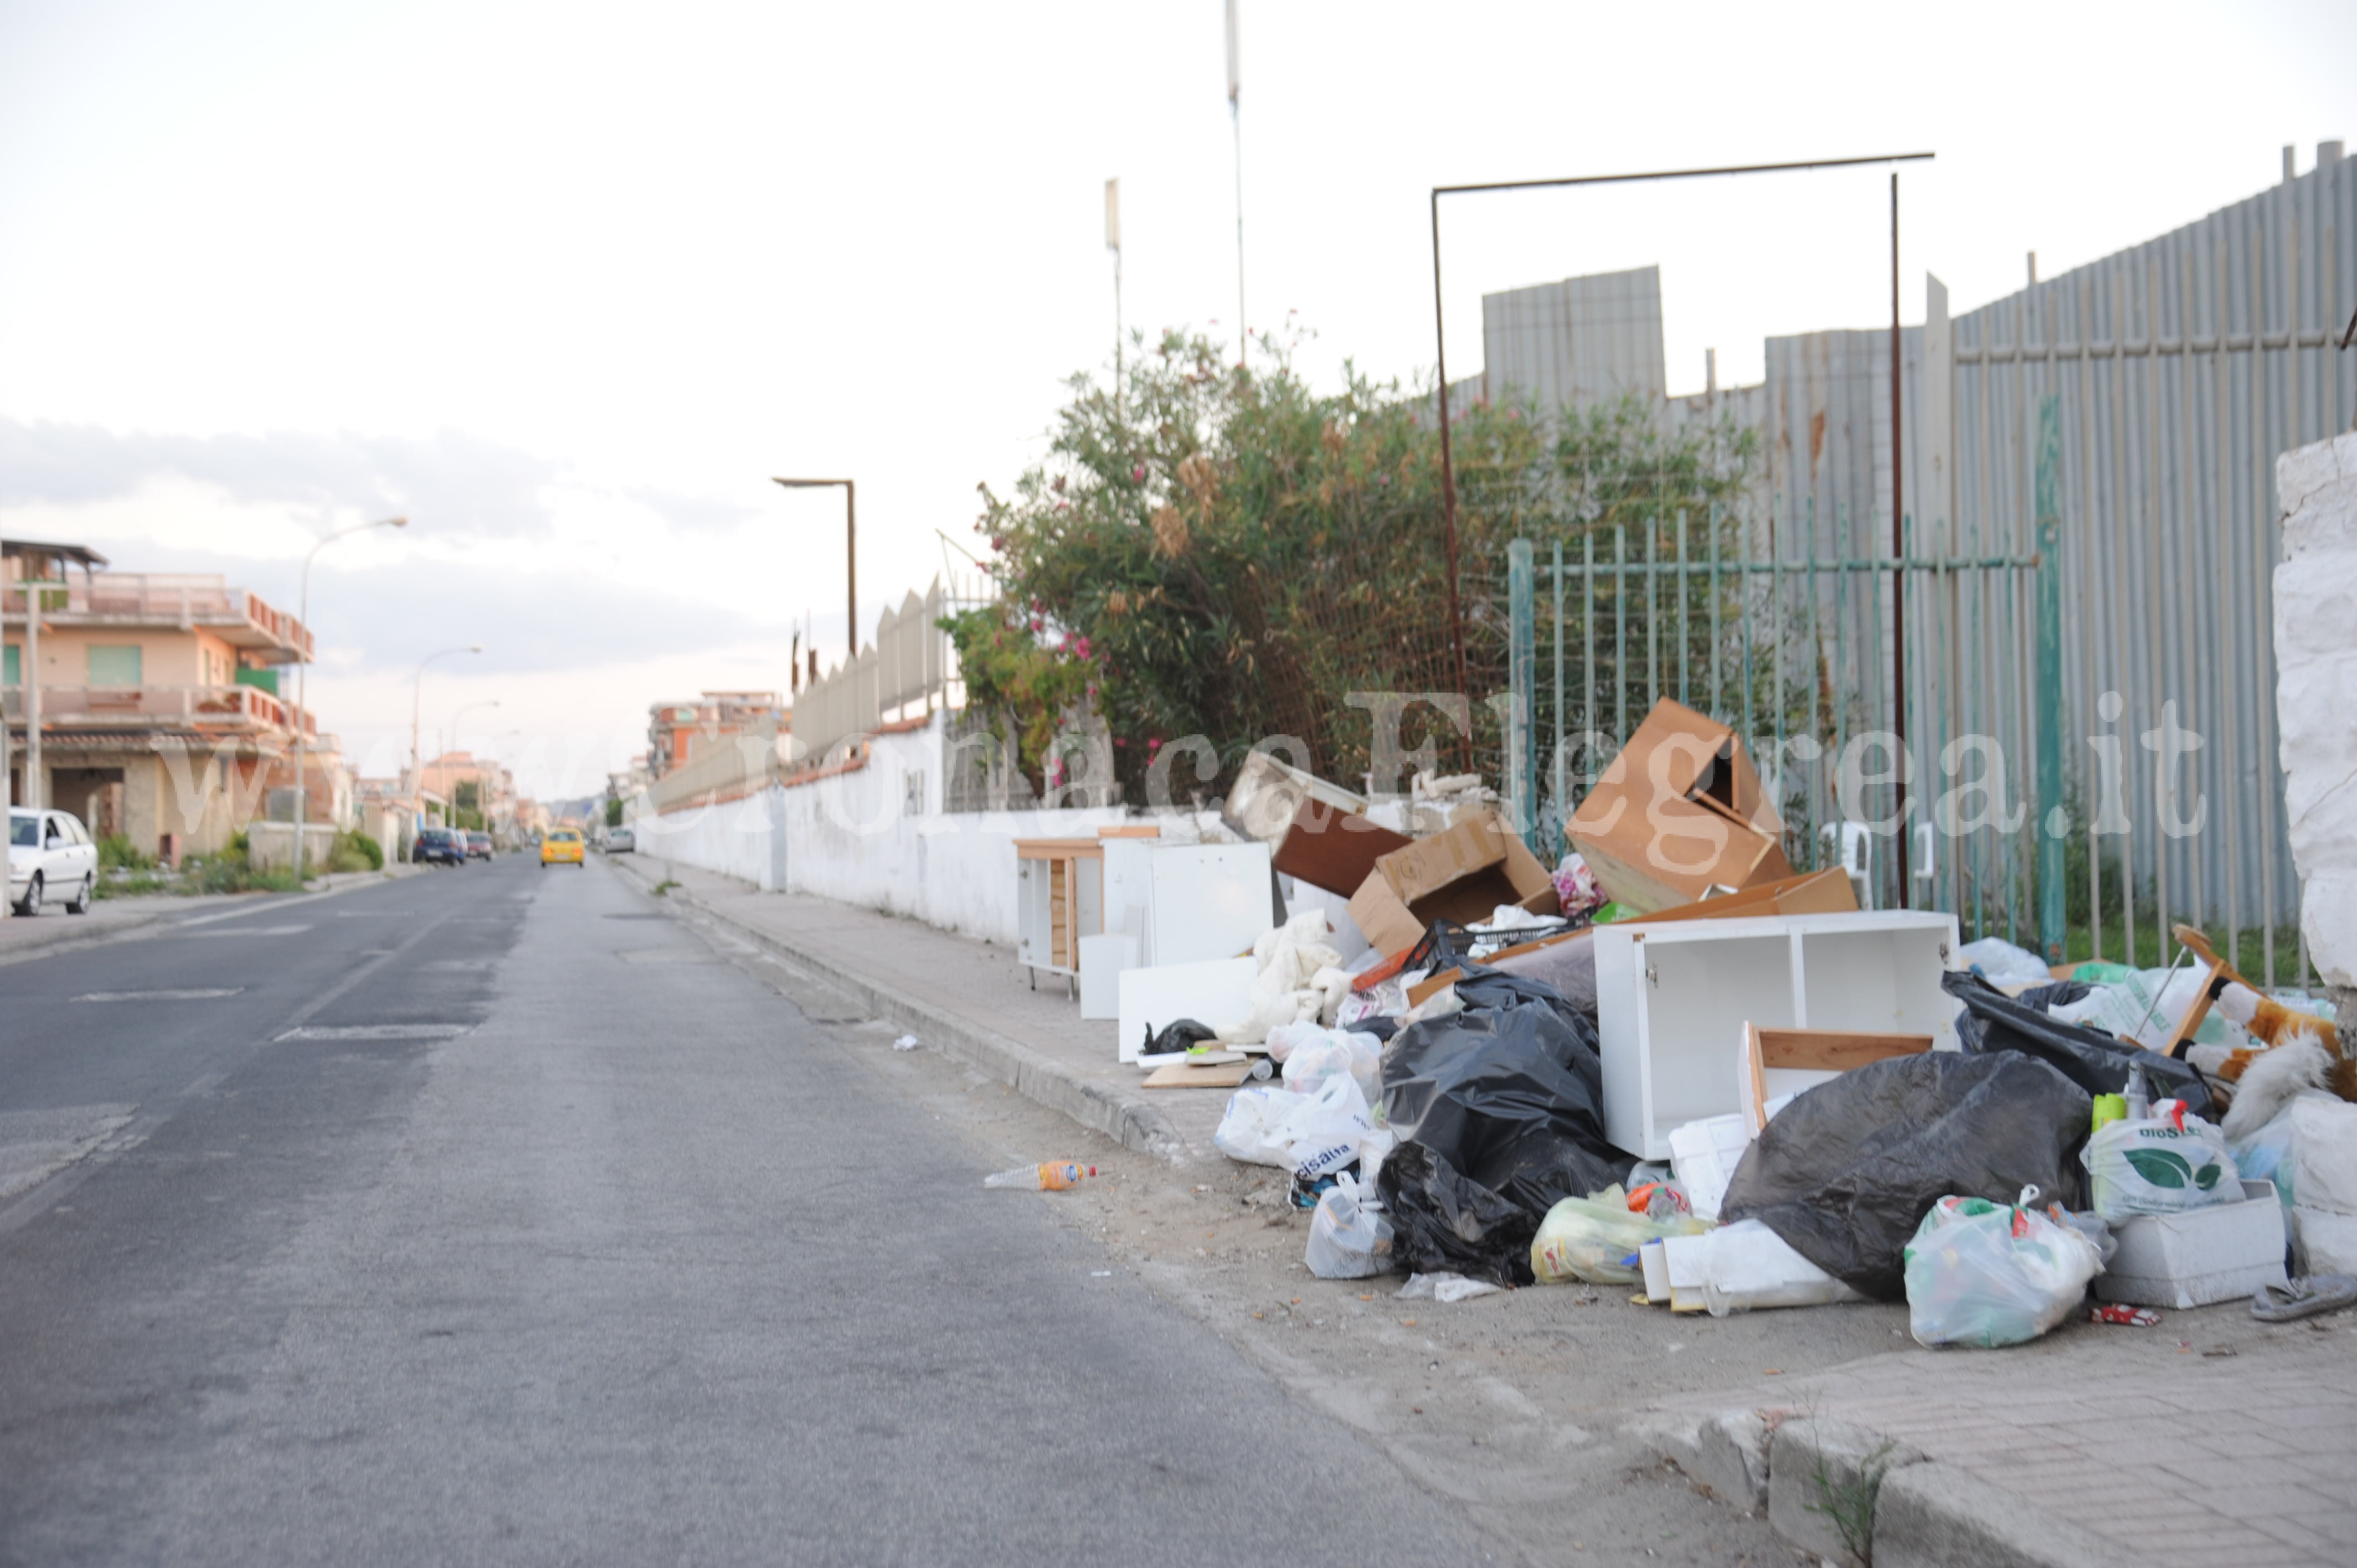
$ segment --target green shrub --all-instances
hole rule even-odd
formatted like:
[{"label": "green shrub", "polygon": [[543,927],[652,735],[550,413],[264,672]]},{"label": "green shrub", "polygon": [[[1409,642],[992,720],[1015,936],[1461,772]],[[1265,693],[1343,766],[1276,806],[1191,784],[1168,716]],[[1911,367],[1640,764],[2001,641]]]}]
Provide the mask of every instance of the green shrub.
[{"label": "green shrub", "polygon": [[328,870],[338,872],[382,870],[383,854],[381,846],[373,837],[357,830],[347,830],[337,836],[329,859]]},{"label": "green shrub", "polygon": [[102,869],[150,870],[156,864],[153,858],[139,853],[126,835],[118,832],[102,837],[97,843],[99,864]]}]

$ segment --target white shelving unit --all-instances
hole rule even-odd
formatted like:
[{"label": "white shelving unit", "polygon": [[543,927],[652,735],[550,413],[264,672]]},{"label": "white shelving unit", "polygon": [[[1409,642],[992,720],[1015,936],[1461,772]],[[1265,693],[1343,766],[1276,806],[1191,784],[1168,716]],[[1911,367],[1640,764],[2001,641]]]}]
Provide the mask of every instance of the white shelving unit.
[{"label": "white shelving unit", "polygon": [[[1958,1049],[1953,1003],[1941,988],[1941,977],[1960,945],[1957,921],[1950,915],[1919,910],[1598,926],[1595,940],[1607,1135],[1616,1146],[1650,1160],[1669,1157],[1669,1132],[1688,1122],[1738,1112],[1743,1102],[1743,1026],[1932,1036],[1934,1049]],[[1806,1085],[1792,1081],[1774,1087],[1780,1094]]]}]

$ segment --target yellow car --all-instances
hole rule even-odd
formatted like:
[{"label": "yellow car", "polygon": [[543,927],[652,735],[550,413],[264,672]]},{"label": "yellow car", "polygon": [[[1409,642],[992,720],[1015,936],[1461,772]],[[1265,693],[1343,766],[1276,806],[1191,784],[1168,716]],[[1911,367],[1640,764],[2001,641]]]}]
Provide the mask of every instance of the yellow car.
[{"label": "yellow car", "polygon": [[544,870],[552,864],[569,863],[577,865],[585,865],[584,841],[577,830],[559,829],[551,832],[544,837],[541,848],[541,864]]}]

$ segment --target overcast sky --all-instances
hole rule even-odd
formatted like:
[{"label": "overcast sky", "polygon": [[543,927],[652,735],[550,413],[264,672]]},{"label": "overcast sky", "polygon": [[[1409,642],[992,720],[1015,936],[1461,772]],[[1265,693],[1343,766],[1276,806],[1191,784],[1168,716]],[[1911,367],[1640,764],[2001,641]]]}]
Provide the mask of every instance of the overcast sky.
[{"label": "overcast sky", "polygon": [[[782,685],[790,626],[808,615],[829,658],[844,649],[840,497],[784,495],[771,474],[853,474],[860,483],[862,621],[942,567],[941,531],[970,544],[976,482],[1003,486],[1038,455],[1067,376],[1109,360],[1114,326],[1102,182],[1123,179],[1126,320],[1233,335],[1237,312],[1233,150],[1224,91],[1221,4],[617,6],[506,0],[6,0],[0,4],[0,533],[94,543],[124,570],[218,570],[292,609],[302,553],[330,527],[403,510],[413,527],[335,544],[314,570],[315,707],[370,772],[392,772],[406,751],[416,661],[451,644],[487,650],[436,663],[424,689],[428,735],[467,703],[466,743],[529,762],[531,789],[576,794],[642,746],[646,703],[712,688]],[[1927,268],[1963,311],[2018,287],[2029,249],[2047,276],[2185,222],[2275,181],[2282,146],[2348,135],[2357,5],[1618,5],[1243,2],[1243,175],[1249,321],[1314,332],[1302,362],[1326,381],[1345,356],[1382,376],[1427,375],[1433,360],[1427,188],[1442,183],[1917,150],[1940,156],[1904,174],[1906,317],[1919,320]],[[1661,263],[1673,390],[1699,388],[1708,346],[1729,382],[1758,378],[1763,336],[1888,320],[1886,176],[1847,172],[1637,190],[1461,198],[1445,220],[1453,376],[1479,368],[1481,293],[1607,268]]]}]

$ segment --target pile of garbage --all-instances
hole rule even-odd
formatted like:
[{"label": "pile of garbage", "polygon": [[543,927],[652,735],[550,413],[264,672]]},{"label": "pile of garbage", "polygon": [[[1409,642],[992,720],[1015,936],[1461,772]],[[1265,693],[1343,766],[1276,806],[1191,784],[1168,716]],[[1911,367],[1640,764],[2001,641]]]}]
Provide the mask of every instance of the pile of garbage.
[{"label": "pile of garbage", "polygon": [[[1996,938],[1964,945],[1953,915],[1863,909],[1843,870],[1795,875],[1742,745],[1725,727],[1664,702],[1566,825],[1567,853],[1545,869],[1476,790],[1442,823],[1352,824],[1348,803],[1305,795],[1278,838],[1275,865],[1332,897],[1305,903],[1259,944],[1246,1015],[1211,1042],[1269,1064],[1230,1098],[1215,1143],[1231,1158],[1285,1169],[1310,1221],[1305,1261],[1322,1278],[1406,1272],[1414,1293],[1448,1298],[1533,1285],[1623,1286],[1640,1305],[1709,1313],[1904,1301],[1920,1344],[1989,1348],[2029,1342],[2069,1322],[2151,1323],[2156,1310],[2249,1298],[2257,1316],[2283,1319],[2357,1302],[2357,1075],[2328,1007],[2253,985],[2184,927],[2179,964],[2151,972],[2093,963],[2062,971]],[[1716,861],[1663,872],[1634,837],[1679,814],[1726,828]]]}]

